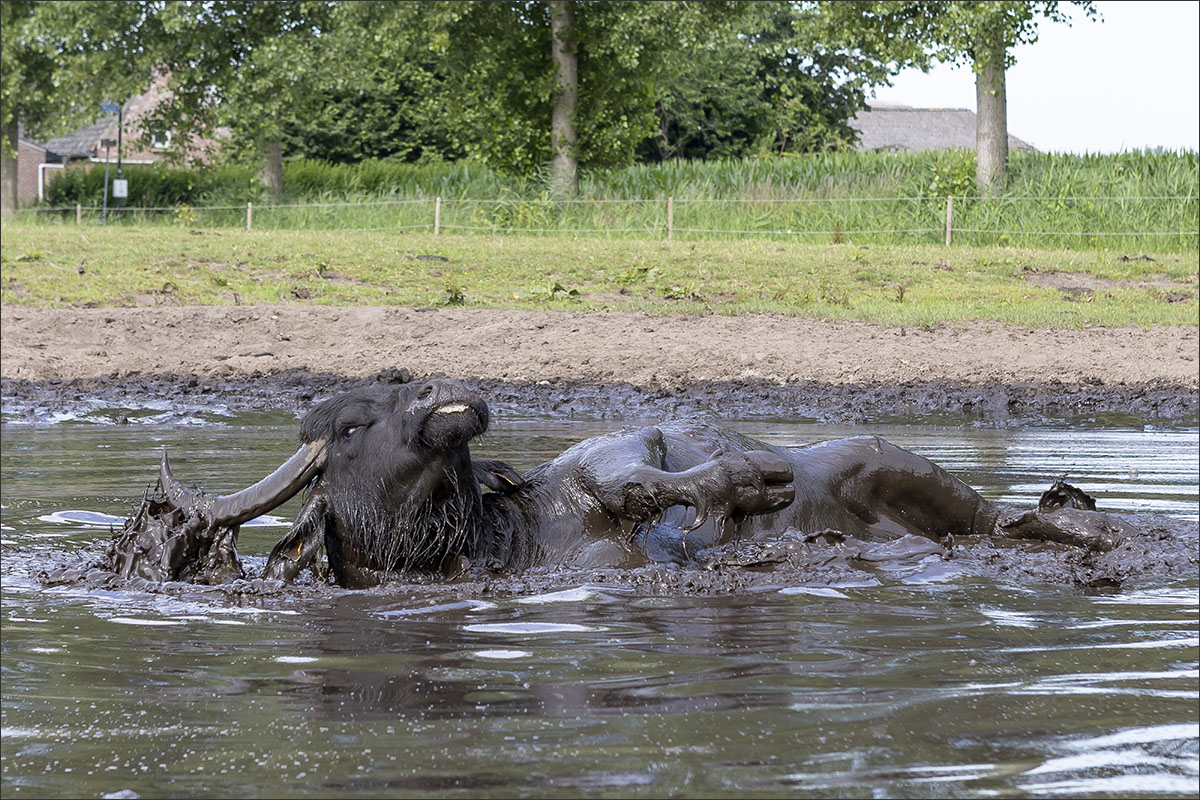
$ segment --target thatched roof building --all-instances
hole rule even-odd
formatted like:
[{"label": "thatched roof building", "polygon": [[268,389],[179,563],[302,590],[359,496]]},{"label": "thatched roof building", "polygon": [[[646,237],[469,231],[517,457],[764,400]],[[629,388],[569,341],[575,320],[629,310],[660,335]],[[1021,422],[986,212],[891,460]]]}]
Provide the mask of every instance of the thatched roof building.
[{"label": "thatched roof building", "polygon": [[[856,149],[860,151],[914,151],[962,149],[974,149],[976,142],[976,114],[972,110],[957,108],[915,108],[897,105],[873,104],[868,110],[860,111],[850,125],[861,133]],[[1009,134],[1009,150],[1036,150],[1029,143]]]}]

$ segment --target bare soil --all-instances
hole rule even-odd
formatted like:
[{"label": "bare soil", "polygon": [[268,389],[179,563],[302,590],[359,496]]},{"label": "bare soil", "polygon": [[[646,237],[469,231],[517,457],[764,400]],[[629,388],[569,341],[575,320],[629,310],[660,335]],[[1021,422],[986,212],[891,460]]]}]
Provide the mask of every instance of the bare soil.
[{"label": "bare soil", "polygon": [[567,380],[589,383],[624,382],[642,386],[673,386],[705,381],[758,379],[781,383],[807,380],[834,383],[858,381],[901,382],[916,378],[974,382],[1058,379],[1071,384],[1097,378],[1109,383],[1162,380],[1197,387],[1197,328],[1041,330],[982,324],[903,329],[848,322],[828,322],[774,315],[653,317],[638,313],[314,307],[310,306],[47,309],[7,306],[2,309],[3,376],[33,380],[79,378],[129,372],[195,374],[271,372],[293,367],[360,377],[400,366],[420,375],[434,372],[514,381]]},{"label": "bare soil", "polygon": [[[284,306],[45,309],[11,305],[2,307],[2,373],[6,399],[66,386],[75,391],[125,390],[162,396],[196,387],[238,395],[247,387],[275,395],[280,387],[300,387],[288,398],[300,401],[374,375],[393,380],[442,374],[467,379],[519,406],[521,396],[536,397],[537,410],[617,416],[681,410],[664,402],[669,395],[727,412],[792,413],[833,408],[842,419],[898,406],[905,412],[990,410],[1058,416],[1127,411],[1146,417],[1190,418],[1196,415],[1198,333],[1195,327],[1034,329],[987,323],[901,328],[770,315],[653,317],[642,313]],[[823,419],[829,413],[801,413]]]}]

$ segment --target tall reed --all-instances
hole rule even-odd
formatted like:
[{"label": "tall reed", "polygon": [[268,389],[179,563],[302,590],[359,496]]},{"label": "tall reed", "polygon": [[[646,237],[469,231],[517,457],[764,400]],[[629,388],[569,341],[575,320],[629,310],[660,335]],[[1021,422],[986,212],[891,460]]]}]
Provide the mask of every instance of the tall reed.
[{"label": "tall reed", "polygon": [[[758,237],[813,242],[935,243],[945,238],[947,196],[953,196],[953,240],[961,243],[1080,248],[1112,247],[1156,251],[1196,251],[1200,223],[1196,152],[1131,152],[1113,155],[1071,155],[1017,152],[1011,155],[1006,191],[987,201],[974,197],[974,155],[968,151],[916,153],[835,153],[711,162],[675,161],[584,173],[578,199],[564,202],[551,196],[542,176],[518,178],[469,162],[414,164],[382,160],[342,166],[307,159],[284,164],[285,201],[266,203],[252,171],[241,166],[191,170],[134,166],[126,168],[131,193],[123,208],[110,208],[110,223],[166,222],[196,227],[245,225],[247,202],[254,202],[253,225],[269,229],[432,230],[435,198],[442,197],[439,222],[443,231],[660,238],[668,235],[667,197],[673,198],[672,234],[679,239]],[[97,217],[103,188],[103,169],[69,170],[51,184],[46,205],[31,212],[39,219],[73,220],[75,203],[85,205],[89,221]]]}]

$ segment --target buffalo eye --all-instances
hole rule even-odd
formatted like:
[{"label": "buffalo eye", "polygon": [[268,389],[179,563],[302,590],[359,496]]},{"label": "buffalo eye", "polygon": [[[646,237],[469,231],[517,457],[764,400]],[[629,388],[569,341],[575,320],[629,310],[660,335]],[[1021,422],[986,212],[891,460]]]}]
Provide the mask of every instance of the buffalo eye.
[{"label": "buffalo eye", "polygon": [[342,437],[347,440],[353,437],[356,431],[362,426],[356,425],[344,428],[342,432]]}]

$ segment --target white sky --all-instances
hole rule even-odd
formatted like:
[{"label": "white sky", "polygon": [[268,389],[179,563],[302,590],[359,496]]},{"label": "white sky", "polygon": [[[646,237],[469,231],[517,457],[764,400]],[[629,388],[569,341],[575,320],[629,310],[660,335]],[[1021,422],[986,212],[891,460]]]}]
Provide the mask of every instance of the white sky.
[{"label": "white sky", "polygon": [[[1015,49],[1016,63],[1007,73],[1008,131],[1045,152],[1108,153],[1162,146],[1168,149],[1200,150],[1200,2],[1178,0],[1174,2],[1095,2],[1102,21],[1090,20],[1070,6],[1073,25],[1041,21],[1038,42]],[[957,107],[975,109],[974,75],[969,68],[939,65],[926,74],[914,69],[899,74],[891,87],[876,89],[876,101],[920,107]]]}]

